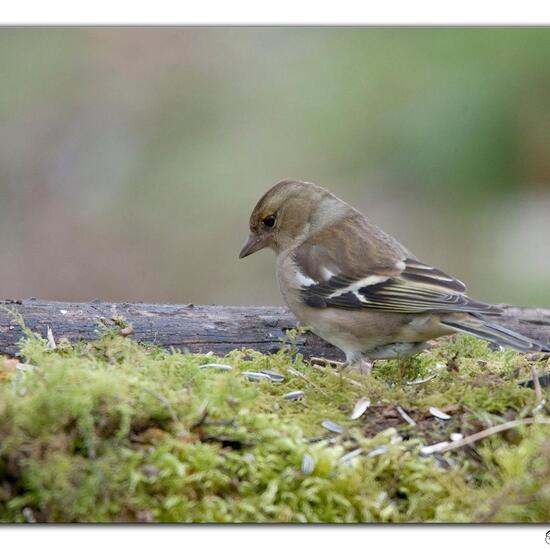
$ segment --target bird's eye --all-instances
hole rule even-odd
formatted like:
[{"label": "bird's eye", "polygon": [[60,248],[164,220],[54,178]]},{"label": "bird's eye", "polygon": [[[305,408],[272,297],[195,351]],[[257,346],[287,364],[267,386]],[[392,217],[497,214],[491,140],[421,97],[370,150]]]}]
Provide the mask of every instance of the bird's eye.
[{"label": "bird's eye", "polygon": [[272,227],[275,225],[275,221],[276,219],[275,215],[269,215],[263,219],[263,222],[264,226],[271,228]]}]

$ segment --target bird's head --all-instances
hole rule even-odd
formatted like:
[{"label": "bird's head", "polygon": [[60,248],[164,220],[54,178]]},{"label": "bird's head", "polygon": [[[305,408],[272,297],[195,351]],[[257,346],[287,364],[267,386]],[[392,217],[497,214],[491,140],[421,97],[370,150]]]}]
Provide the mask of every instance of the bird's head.
[{"label": "bird's head", "polygon": [[250,230],[250,236],[240,252],[239,258],[243,258],[264,248],[271,248],[277,253],[285,250],[298,240],[305,239],[332,221],[348,212],[352,208],[318,185],[306,182],[293,180],[283,180],[275,185],[262,196],[256,205],[251,215],[249,224]]}]

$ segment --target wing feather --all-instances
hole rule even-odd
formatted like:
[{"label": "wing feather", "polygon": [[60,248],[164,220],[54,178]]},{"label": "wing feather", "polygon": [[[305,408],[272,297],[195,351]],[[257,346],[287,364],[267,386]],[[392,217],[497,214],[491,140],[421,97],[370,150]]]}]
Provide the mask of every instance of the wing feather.
[{"label": "wing feather", "polygon": [[[344,274],[335,275],[326,280],[316,280],[311,284],[302,287],[301,292],[305,303],[314,307],[333,307],[347,309],[374,309],[398,313],[418,313],[432,311],[447,312],[454,311],[496,313],[502,311],[497,307],[474,300],[464,294],[466,287],[462,282],[439,270],[410,257],[402,261],[403,266],[402,271],[391,276],[377,273],[376,269],[371,268],[371,272],[361,277],[351,277]],[[387,273],[387,266],[382,272]]]},{"label": "wing feather", "polygon": [[358,213],[326,228],[297,247],[293,252],[291,260],[296,271],[296,286],[301,292],[304,303],[313,307],[322,308],[331,307],[347,309],[373,309],[399,313],[418,313],[431,311],[448,312],[457,311],[487,313],[499,313],[501,309],[474,300],[465,295],[466,287],[462,282],[442,271],[418,260],[394,239],[372,224],[363,216]]}]

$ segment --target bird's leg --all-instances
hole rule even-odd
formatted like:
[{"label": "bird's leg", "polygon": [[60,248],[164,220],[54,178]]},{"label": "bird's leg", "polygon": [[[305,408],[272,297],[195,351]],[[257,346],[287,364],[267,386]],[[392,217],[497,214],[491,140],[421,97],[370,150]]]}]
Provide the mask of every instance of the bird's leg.
[{"label": "bird's leg", "polygon": [[362,374],[366,375],[370,375],[373,367],[373,362],[366,357],[362,357],[361,359],[353,363],[350,367],[357,370]]},{"label": "bird's leg", "polygon": [[373,366],[373,363],[365,356],[362,353],[355,352],[351,353],[346,353],[346,362],[342,367],[340,371],[342,374],[344,369],[349,367],[360,372],[361,374],[368,375],[370,374]]},{"label": "bird's leg", "polygon": [[537,406],[543,401],[541,386],[537,370],[535,365],[531,364],[530,366],[533,383],[533,385],[535,392],[536,400]]}]

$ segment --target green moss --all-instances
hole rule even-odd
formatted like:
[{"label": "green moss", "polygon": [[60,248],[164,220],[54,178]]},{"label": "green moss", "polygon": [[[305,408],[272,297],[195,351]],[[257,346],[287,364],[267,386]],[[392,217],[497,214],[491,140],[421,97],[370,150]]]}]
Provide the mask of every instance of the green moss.
[{"label": "green moss", "polygon": [[[471,433],[510,419],[533,415],[536,393],[516,383],[529,376],[528,359],[512,352],[495,352],[474,338],[459,337],[406,362],[379,362],[370,378],[347,370],[342,377],[330,367],[316,368],[287,350],[269,357],[249,350],[235,351],[223,358],[166,351],[105,331],[94,342],[71,345],[64,341],[53,351],[46,341],[27,331],[21,347],[22,360],[36,368],[24,371],[0,367],[0,521],[98,522],[131,521],[184,522],[389,522],[550,521],[550,429],[542,425],[525,426],[439,456],[422,456],[422,445],[448,439],[451,432]],[[286,376],[283,383],[246,380],[243,371],[274,370]],[[362,395],[371,399],[371,406],[360,420],[348,419],[355,403]],[[327,418],[347,428],[343,435],[332,434],[320,425]],[[447,411],[453,418],[444,422],[428,414],[431,405]],[[417,423],[409,427],[395,410],[400,404]],[[231,371],[198,368],[213,361],[233,366]],[[283,399],[284,394],[301,389],[305,397],[297,402]],[[340,457],[355,449],[363,449],[362,455],[340,464]],[[309,454],[310,472],[302,466]],[[547,416],[548,410],[539,408],[537,414]],[[421,384],[410,383],[434,376]]]}]

